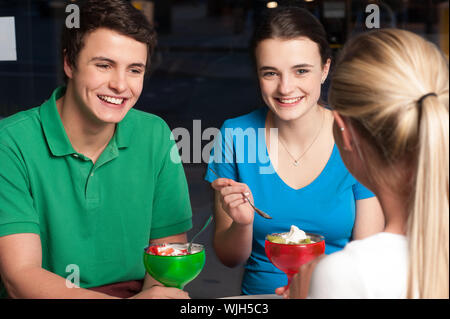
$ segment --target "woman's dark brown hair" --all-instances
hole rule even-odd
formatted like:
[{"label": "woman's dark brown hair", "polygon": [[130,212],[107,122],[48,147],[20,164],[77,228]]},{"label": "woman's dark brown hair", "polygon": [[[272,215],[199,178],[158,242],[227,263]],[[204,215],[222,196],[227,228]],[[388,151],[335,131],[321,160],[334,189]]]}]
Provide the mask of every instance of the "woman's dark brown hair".
[{"label": "woman's dark brown hair", "polygon": [[[80,28],[71,28],[63,27],[61,40],[62,58],[67,57],[68,63],[75,69],[76,67],[78,55],[84,46],[84,42],[85,36],[99,28],[106,28],[132,38],[139,42],[146,44],[148,49],[147,64],[146,62],[147,70],[149,69],[151,56],[156,45],[156,33],[153,27],[142,13],[130,4],[130,2],[125,0],[83,0],[75,3],[80,5]],[[66,83],[68,79],[64,74]]]},{"label": "woman's dark brown hair", "polygon": [[259,43],[264,40],[277,38],[282,39],[292,39],[300,37],[306,37],[318,45],[323,67],[331,56],[331,52],[327,38],[327,35],[324,28],[318,19],[307,10],[299,7],[280,7],[273,9],[268,9],[263,15],[259,24],[255,29],[250,43],[251,53],[255,63],[255,51]]}]

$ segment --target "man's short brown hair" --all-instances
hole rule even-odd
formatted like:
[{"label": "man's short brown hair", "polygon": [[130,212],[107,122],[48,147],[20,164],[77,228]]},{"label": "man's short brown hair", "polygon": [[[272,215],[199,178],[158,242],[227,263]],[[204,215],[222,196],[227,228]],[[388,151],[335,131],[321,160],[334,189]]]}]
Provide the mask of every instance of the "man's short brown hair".
[{"label": "man's short brown hair", "polygon": [[[63,27],[61,42],[61,48],[63,63],[66,56],[71,67],[76,68],[76,64],[78,56],[84,45],[85,36],[99,28],[106,28],[117,32],[123,35],[128,36],[138,41],[147,45],[148,52],[146,64],[148,70],[150,66],[150,60],[156,44],[156,32],[145,16],[128,1],[124,0],[85,0],[76,2],[80,7],[80,23],[79,28],[71,28]],[[67,76],[64,74],[65,81],[67,82]]]}]

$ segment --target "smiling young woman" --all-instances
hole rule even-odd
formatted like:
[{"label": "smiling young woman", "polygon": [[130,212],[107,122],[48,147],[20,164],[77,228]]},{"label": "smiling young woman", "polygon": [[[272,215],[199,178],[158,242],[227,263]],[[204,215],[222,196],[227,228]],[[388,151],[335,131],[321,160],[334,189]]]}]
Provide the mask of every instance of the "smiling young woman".
[{"label": "smiling young woman", "polygon": [[[211,153],[210,167],[224,178],[217,178],[208,171],[206,178],[215,190],[215,209],[216,225],[214,237],[214,245],[217,255],[225,265],[234,266],[245,263],[245,270],[242,286],[243,294],[273,294],[276,288],[286,285],[286,276],[269,262],[264,252],[264,239],[267,234],[285,232],[295,225],[307,232],[324,235],[327,242],[327,254],[342,249],[348,241],[368,236],[382,230],[384,223],[378,201],[371,192],[354,179],[345,167],[335,146],[332,132],[333,114],[320,102],[321,86],[327,77],[332,62],[324,28],[315,17],[305,9],[280,7],[268,10],[253,36],[251,45],[255,69],[259,82],[262,99],[266,105],[249,114],[225,121],[221,129],[220,137]],[[241,153],[246,151],[263,152],[269,157],[272,170],[270,174],[262,174],[260,168],[267,165],[258,158],[256,162],[238,160],[251,157]],[[273,220],[266,220],[256,215],[241,193],[247,193],[256,206],[272,216]],[[239,134],[251,130],[263,129],[265,136],[258,135],[255,142],[246,141]],[[222,154],[222,158],[213,157],[216,152]],[[227,134],[230,129],[237,134]],[[242,140],[245,145],[236,145]]]}]

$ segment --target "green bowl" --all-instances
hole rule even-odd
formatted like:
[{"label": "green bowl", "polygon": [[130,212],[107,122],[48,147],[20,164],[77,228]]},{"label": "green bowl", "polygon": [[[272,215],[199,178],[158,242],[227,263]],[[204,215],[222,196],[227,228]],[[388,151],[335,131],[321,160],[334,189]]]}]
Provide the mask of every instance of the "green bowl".
[{"label": "green bowl", "polygon": [[[151,277],[168,287],[175,287],[181,289],[187,284],[198,276],[204,267],[205,261],[205,253],[204,246],[200,244],[192,244],[192,254],[179,256],[160,256],[147,253],[148,248],[153,245],[151,245],[145,248],[143,257],[146,270]],[[185,244],[185,248],[187,248],[187,244]],[[183,244],[177,244],[178,246]]]}]

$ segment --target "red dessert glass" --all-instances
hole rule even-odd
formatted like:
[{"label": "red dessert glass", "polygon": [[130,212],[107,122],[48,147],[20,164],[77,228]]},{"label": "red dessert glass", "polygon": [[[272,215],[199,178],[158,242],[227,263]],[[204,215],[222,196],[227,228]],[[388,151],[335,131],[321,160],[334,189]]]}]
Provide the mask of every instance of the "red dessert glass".
[{"label": "red dessert glass", "polygon": [[[265,242],[265,251],[268,258],[274,266],[283,271],[288,276],[288,285],[284,288],[288,288],[294,275],[298,273],[300,266],[301,266],[307,263],[324,253],[325,249],[325,240],[323,236],[311,233],[307,233],[306,235],[314,242],[307,244],[287,244],[271,242],[266,237]],[[270,234],[273,236],[280,236],[280,234]]]}]

